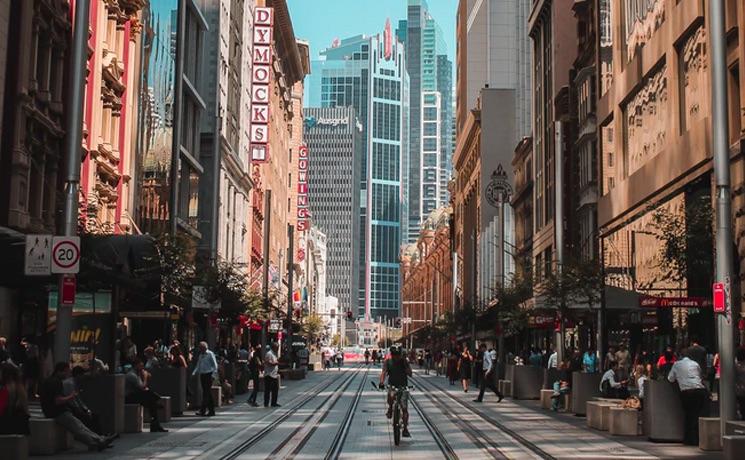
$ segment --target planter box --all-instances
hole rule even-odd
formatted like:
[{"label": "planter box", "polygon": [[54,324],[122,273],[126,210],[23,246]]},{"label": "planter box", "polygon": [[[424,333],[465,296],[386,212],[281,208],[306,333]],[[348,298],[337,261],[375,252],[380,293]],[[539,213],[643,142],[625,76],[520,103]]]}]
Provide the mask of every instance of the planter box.
[{"label": "planter box", "polygon": [[745,436],[745,421],[728,421],[725,426],[725,435]]},{"label": "planter box", "polygon": [[[151,378],[149,383],[149,387],[161,396],[167,396],[171,398],[171,411],[172,415],[182,415],[186,410],[186,401],[187,369],[183,368],[170,368],[166,367],[153,369]],[[198,390],[196,394],[201,394]]]},{"label": "planter box", "polygon": [[722,439],[723,445],[724,460],[742,460],[742,453],[745,452],[745,436],[729,435],[725,435]]},{"label": "planter box", "polygon": [[609,407],[609,431],[611,435],[631,436],[635,436],[639,435],[639,411],[636,409],[632,409],[620,407]]},{"label": "planter box", "polygon": [[100,417],[101,429],[106,433],[120,433],[124,432],[125,419],[124,408],[124,400],[125,376],[122,374],[86,376],[79,381],[80,397],[89,408]]},{"label": "planter box", "polygon": [[540,396],[541,406],[544,409],[551,409],[552,398],[553,394],[553,390],[546,389],[542,389],[540,392]]},{"label": "planter box", "polygon": [[542,387],[543,375],[543,369],[532,366],[515,366],[513,370],[512,391],[514,399],[539,399]]},{"label": "planter box", "polygon": [[715,451],[722,450],[722,442],[720,418],[708,417],[700,417],[698,421],[699,433],[699,449],[707,451]]},{"label": "planter box", "polygon": [[543,381],[543,389],[553,389],[553,383],[557,380],[559,376],[559,372],[557,368],[553,368],[549,369],[543,369],[544,376]]},{"label": "planter box", "polygon": [[18,460],[27,460],[29,455],[29,437],[22,435],[0,435],[0,452],[3,452],[3,455],[7,455],[7,458]]},{"label": "planter box", "polygon": [[586,401],[586,418],[587,426],[591,428],[603,431],[608,431],[610,428],[610,408],[619,407],[617,403],[602,401]]},{"label": "planter box", "polygon": [[678,391],[674,385],[666,381],[648,380],[645,382],[644,421],[645,433],[650,440],[665,442],[682,442],[684,435],[684,415]]},{"label": "planter box", "polygon": [[586,415],[586,403],[601,395],[599,388],[600,382],[602,375],[595,373],[573,372],[572,375],[572,391],[571,389],[572,401],[571,405],[575,414],[581,416]]}]

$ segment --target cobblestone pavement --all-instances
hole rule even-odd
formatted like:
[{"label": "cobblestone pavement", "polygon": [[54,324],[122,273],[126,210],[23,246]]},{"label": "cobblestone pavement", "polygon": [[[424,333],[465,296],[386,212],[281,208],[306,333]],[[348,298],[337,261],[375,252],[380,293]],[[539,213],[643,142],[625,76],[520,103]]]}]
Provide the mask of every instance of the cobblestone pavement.
[{"label": "cobblestone pavement", "polygon": [[378,380],[380,368],[375,366],[350,365],[342,369],[310,373],[308,379],[283,383],[279,400],[282,407],[274,409],[253,408],[244,403],[247,395],[239,396],[234,404],[220,409],[215,417],[205,418],[187,415],[175,418],[166,425],[170,432],[163,434],[126,434],[116,441],[114,448],[101,453],[89,453],[81,445],[53,459],[193,459],[197,460],[260,459],[403,459],[407,460],[447,458],[472,459],[506,458],[523,459],[646,459],[651,458],[722,459],[720,453],[706,454],[697,449],[675,444],[653,444],[641,438],[622,438],[587,429],[584,418],[543,411],[536,402],[504,400],[499,404],[493,395],[487,395],[483,404],[473,403],[473,390],[465,393],[457,386],[449,386],[445,378],[416,372],[409,406],[411,438],[403,439],[400,446],[394,446],[390,421],[385,418],[385,396],[370,384]]}]

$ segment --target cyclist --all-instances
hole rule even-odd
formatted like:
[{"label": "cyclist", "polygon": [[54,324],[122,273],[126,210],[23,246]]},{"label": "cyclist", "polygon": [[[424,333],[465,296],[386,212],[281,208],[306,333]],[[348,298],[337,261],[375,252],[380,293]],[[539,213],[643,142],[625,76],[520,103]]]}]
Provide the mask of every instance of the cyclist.
[{"label": "cyclist", "polygon": [[[384,388],[386,377],[388,378],[389,389],[387,396],[388,409],[386,415],[388,419],[392,418],[393,403],[396,395],[396,390],[392,387],[401,388],[406,388],[408,385],[408,377],[412,375],[412,370],[405,356],[404,357],[401,345],[393,345],[390,349],[390,356],[383,364],[379,385],[381,389]],[[408,424],[409,415],[408,410],[408,392],[404,391],[401,396],[402,422],[403,424],[402,437],[409,437]]]}]

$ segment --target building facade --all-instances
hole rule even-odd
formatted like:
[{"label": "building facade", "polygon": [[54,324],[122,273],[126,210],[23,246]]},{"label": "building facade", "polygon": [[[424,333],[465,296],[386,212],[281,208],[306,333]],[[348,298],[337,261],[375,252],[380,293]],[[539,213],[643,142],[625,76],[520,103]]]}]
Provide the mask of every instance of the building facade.
[{"label": "building facade", "polygon": [[430,13],[426,0],[409,0],[406,20],[400,21],[396,34],[400,41],[405,44],[407,69],[410,78],[409,107],[410,123],[408,179],[407,187],[408,207],[406,241],[411,242],[417,240],[421,223],[429,213],[447,202],[447,183],[450,177],[453,145],[450,130],[452,115],[452,63],[449,59],[442,31]]},{"label": "building facade", "polygon": [[[402,323],[402,332],[404,337],[410,336],[423,327],[435,325],[448,312],[453,312],[453,293],[451,229],[452,208],[438,208],[430,214],[423,224],[418,241],[404,246],[401,257],[402,273],[402,317],[407,319]],[[425,346],[421,342],[414,346]]]},{"label": "building facade", "polygon": [[[645,10],[628,1],[601,2],[599,37],[599,96],[597,104],[599,189],[597,215],[603,261],[609,285],[653,297],[710,297],[713,264],[690,273],[679,273],[660,266],[658,249],[662,242],[655,229],[654,213],[659,210],[679,220],[684,227],[695,226],[695,216],[709,208],[715,194],[712,170],[711,72],[707,6],[704,2],[688,1],[674,2],[659,0],[647,2]],[[738,36],[739,40],[728,40],[726,51],[728,74],[729,135],[733,200],[733,232],[735,236],[735,271],[742,273],[745,251],[741,234],[744,227],[742,190],[744,186],[743,154],[745,83],[741,69],[745,58],[743,23],[745,5],[738,1],[725,1],[725,26],[728,37]],[[649,349],[659,349],[667,344],[687,343],[687,337],[697,336],[706,347],[714,344],[714,325],[710,311],[677,309],[644,309],[643,329],[624,330],[609,324],[608,341],[614,343],[631,338]],[[686,241],[698,241],[693,245],[687,244],[687,257],[711,257],[712,236],[688,235]],[[741,301],[735,301],[732,313],[736,316],[742,309]],[[696,256],[697,247],[705,250]]]},{"label": "building facade", "polygon": [[308,182],[310,211],[314,227],[325,233],[327,244],[327,293],[338,298],[338,312],[357,311],[360,267],[359,247],[360,223],[359,215],[363,160],[362,125],[352,107],[305,108],[304,113],[304,136],[309,152]]},{"label": "building facade", "polygon": [[[393,35],[388,21],[383,33],[370,36],[358,36],[342,40],[320,54],[326,59],[313,62],[313,72],[321,78],[320,97],[322,107],[354,107],[363,127],[364,158],[360,204],[360,281],[357,316],[369,319],[399,316],[400,283],[398,253],[406,223],[406,173],[408,166],[409,136],[409,81],[406,69],[404,46]],[[312,101],[318,97],[312,95],[318,88],[308,90]]]}]

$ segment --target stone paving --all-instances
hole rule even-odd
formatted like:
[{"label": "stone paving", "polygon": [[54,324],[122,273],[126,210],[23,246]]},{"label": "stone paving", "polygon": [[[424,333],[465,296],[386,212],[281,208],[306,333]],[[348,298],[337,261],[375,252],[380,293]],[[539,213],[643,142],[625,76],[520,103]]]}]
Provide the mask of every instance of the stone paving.
[{"label": "stone paving", "polygon": [[[218,409],[216,417],[204,418],[189,415],[175,418],[165,426],[171,431],[164,434],[126,434],[116,441],[114,448],[100,453],[89,453],[79,444],[76,449],[52,457],[67,460],[91,458],[108,460],[159,459],[318,459],[331,458],[354,459],[403,459],[410,460],[444,458],[450,448],[450,457],[464,459],[501,458],[646,459],[650,458],[721,459],[720,453],[704,453],[698,449],[675,444],[653,444],[641,437],[623,438],[588,429],[584,418],[542,410],[537,401],[514,401],[506,399],[498,404],[494,395],[487,395],[483,404],[472,402],[476,395],[473,389],[465,394],[459,386],[450,386],[443,377],[426,376],[417,371],[409,405],[411,438],[403,439],[400,446],[394,446],[390,421],[385,418],[385,393],[377,391],[370,382],[378,382],[380,368],[351,365],[341,370],[312,372],[306,380],[283,382],[279,399],[283,407],[275,409],[253,408],[244,403],[247,395],[238,396],[234,404]],[[439,433],[438,440],[432,431]]]}]

